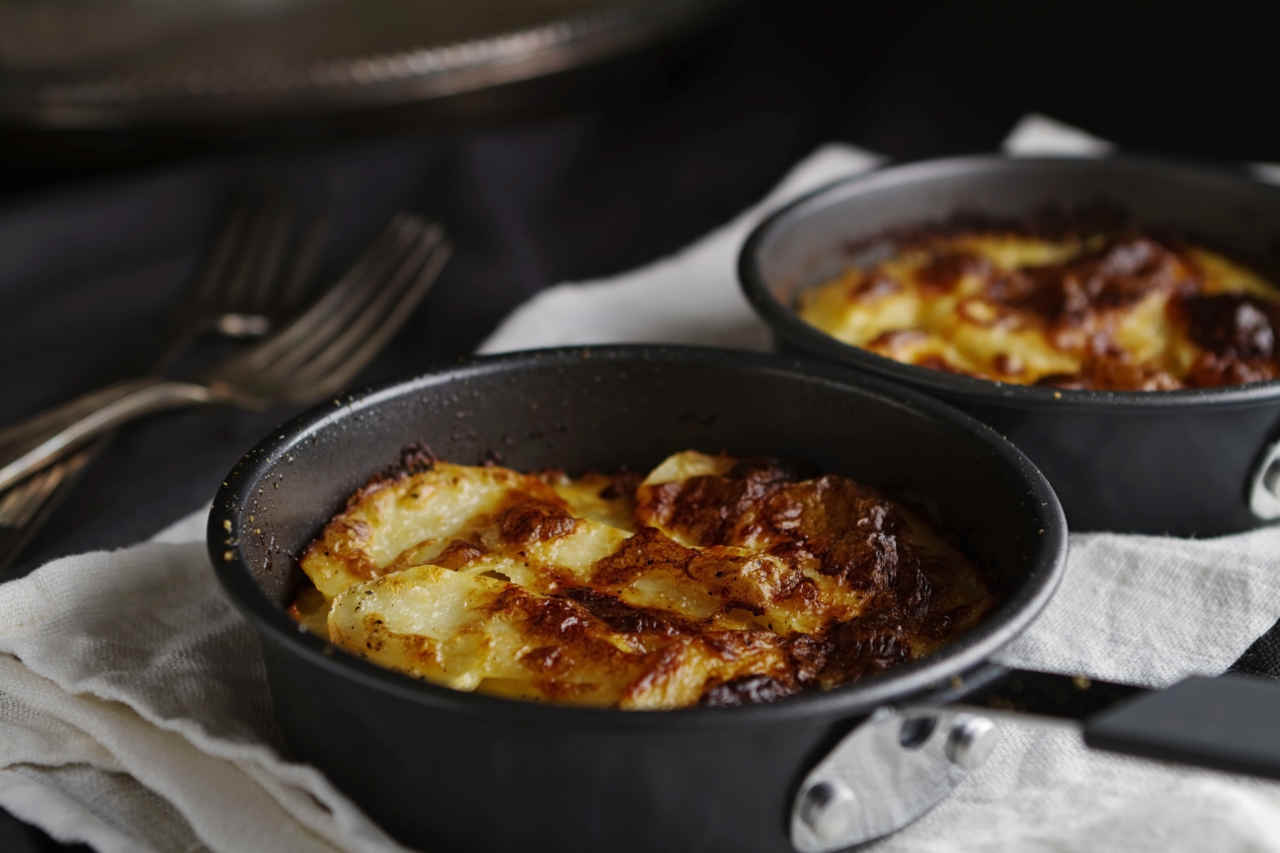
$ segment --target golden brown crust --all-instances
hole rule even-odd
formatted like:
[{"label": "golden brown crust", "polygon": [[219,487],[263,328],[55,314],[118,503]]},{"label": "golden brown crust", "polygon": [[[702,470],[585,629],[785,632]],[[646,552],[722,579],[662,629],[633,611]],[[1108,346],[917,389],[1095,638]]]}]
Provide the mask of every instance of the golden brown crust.
[{"label": "golden brown crust", "polygon": [[[332,599],[328,620],[331,641],[378,663],[457,687],[572,704],[651,708],[771,701],[803,691],[835,687],[927,653],[983,615],[995,600],[974,567],[908,510],[868,487],[834,474],[804,480],[794,468],[770,459],[736,460],[691,453],[674,455],[647,478],[568,478],[551,472],[532,477],[498,468],[469,468],[442,463],[360,494],[303,557],[303,568]],[[589,512],[617,520],[621,505],[633,510],[623,529],[588,517]]]},{"label": "golden brown crust", "polygon": [[577,520],[568,510],[567,505],[560,499],[529,498],[518,492],[512,492],[507,505],[502,509],[498,522],[499,534],[503,541],[516,545],[528,545],[547,540],[570,533],[576,528]]},{"label": "golden brown crust", "polygon": [[900,571],[918,571],[917,560],[908,543],[899,538],[904,523],[896,506],[877,492],[846,477],[828,476],[792,483],[785,472],[777,467],[757,466],[718,477],[697,477],[689,480],[661,484],[643,492],[636,514],[642,522],[676,530],[703,546],[721,545],[758,548],[783,559],[794,574],[779,584],[778,597],[789,595],[799,582],[798,571],[802,567],[839,577],[849,588],[871,592],[888,589],[896,583]]},{"label": "golden brown crust", "polygon": [[1280,378],[1280,292],[1247,269],[1195,245],[1134,230],[1075,232],[1059,229],[1053,238],[1014,228],[987,230],[932,228],[895,240],[892,253],[866,268],[851,268],[843,276],[801,296],[800,312],[808,322],[849,343],[901,361],[938,370],[1008,382],[1070,388],[1153,391],[1240,383]]}]

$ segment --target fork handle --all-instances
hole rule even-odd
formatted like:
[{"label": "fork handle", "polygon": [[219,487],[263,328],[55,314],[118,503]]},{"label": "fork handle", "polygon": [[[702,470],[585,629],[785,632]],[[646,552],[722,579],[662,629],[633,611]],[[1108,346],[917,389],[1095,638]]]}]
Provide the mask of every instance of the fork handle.
[{"label": "fork handle", "polygon": [[110,384],[43,411],[36,415],[11,425],[0,430],[0,453],[8,453],[22,444],[28,444],[37,437],[48,434],[103,407],[117,399],[143,386],[149,380],[143,379],[131,379]]},{"label": "fork handle", "polygon": [[207,385],[154,378],[123,381],[67,402],[32,418],[0,431],[0,490],[8,488],[66,453],[123,424],[147,415],[166,410],[223,401],[228,396]]}]

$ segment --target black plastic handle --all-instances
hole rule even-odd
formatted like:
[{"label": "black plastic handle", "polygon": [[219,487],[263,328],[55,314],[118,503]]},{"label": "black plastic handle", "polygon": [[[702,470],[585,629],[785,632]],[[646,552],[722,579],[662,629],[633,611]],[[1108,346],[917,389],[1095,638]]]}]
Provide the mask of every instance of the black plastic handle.
[{"label": "black plastic handle", "polygon": [[1280,780],[1280,681],[1236,674],[1213,677],[1192,676],[1160,691],[1106,681],[993,666],[972,677],[958,702],[994,710],[1077,721],[1081,724],[1084,741],[1089,747],[1140,757]]},{"label": "black plastic handle", "polygon": [[1280,682],[1235,673],[1216,677],[1190,677],[1162,691],[1152,691],[1087,720],[1082,731],[1088,746],[1127,754],[1280,780]]}]

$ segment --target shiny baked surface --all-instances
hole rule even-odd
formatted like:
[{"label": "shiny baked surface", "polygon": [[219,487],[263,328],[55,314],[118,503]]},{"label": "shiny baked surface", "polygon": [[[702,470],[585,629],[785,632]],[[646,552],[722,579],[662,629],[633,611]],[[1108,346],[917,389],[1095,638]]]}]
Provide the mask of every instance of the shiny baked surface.
[{"label": "shiny baked surface", "polygon": [[902,362],[1010,383],[1118,390],[1161,390],[1241,384],[1280,377],[1280,291],[1247,268],[1209,250],[1136,233],[1045,238],[1016,232],[927,233],[898,243],[890,255],[868,265],[852,266],[839,277],[800,294],[798,312],[805,321],[842,341]]},{"label": "shiny baked surface", "polygon": [[377,664],[457,689],[574,705],[647,709],[769,701],[807,690],[829,689],[927,654],[980,619],[995,599],[976,566],[934,532],[921,517],[869,487],[840,476],[803,477],[774,460],[743,460],[688,451],[672,455],[645,476],[525,474],[497,466],[471,467],[430,460],[360,489],[303,555],[300,565],[314,586],[302,590],[290,611],[302,626]]}]

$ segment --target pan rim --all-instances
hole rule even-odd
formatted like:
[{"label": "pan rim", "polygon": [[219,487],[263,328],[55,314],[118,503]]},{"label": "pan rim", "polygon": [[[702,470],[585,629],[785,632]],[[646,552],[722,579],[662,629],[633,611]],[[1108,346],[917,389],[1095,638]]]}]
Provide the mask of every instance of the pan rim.
[{"label": "pan rim", "polygon": [[[684,730],[770,723],[780,720],[859,716],[878,707],[945,688],[955,690],[955,682],[1019,635],[1034,621],[1057,589],[1065,570],[1067,529],[1062,507],[1047,480],[1027,457],[998,432],[950,406],[915,391],[821,362],[711,347],[626,345],[547,348],[467,358],[406,380],[391,382],[309,410],[271,431],[235,464],[216,493],[210,514],[207,545],[214,572],[224,592],[260,636],[340,678],[432,708],[529,725],[628,733],[651,732],[656,728]],[[730,367],[773,373],[867,397],[966,432],[975,443],[983,444],[1023,483],[1027,506],[1043,533],[1027,558],[1026,579],[982,623],[928,657],[853,684],[822,693],[804,694],[774,703],[730,708],[689,708],[647,712],[573,707],[513,700],[459,691],[378,667],[298,629],[282,608],[271,603],[253,578],[241,552],[238,536],[253,493],[276,463],[316,433],[389,400],[456,380],[525,369],[573,365],[585,360],[646,363],[657,362]]]},{"label": "pan rim", "polygon": [[740,288],[755,312],[774,334],[813,357],[826,359],[931,393],[1002,408],[1100,409],[1153,414],[1189,407],[1229,408],[1270,403],[1280,397],[1280,379],[1242,385],[1163,391],[1106,391],[1028,386],[953,374],[900,362],[843,342],[803,322],[792,308],[776,298],[766,283],[758,261],[764,245],[782,229],[792,227],[810,211],[864,193],[981,171],[1008,170],[1123,168],[1149,172],[1242,190],[1269,199],[1280,208],[1280,188],[1227,169],[1214,169],[1171,159],[1117,155],[1103,157],[1062,155],[1030,156],[978,154],[920,160],[888,165],[830,181],[771,211],[750,231],[739,252],[737,266]]}]

